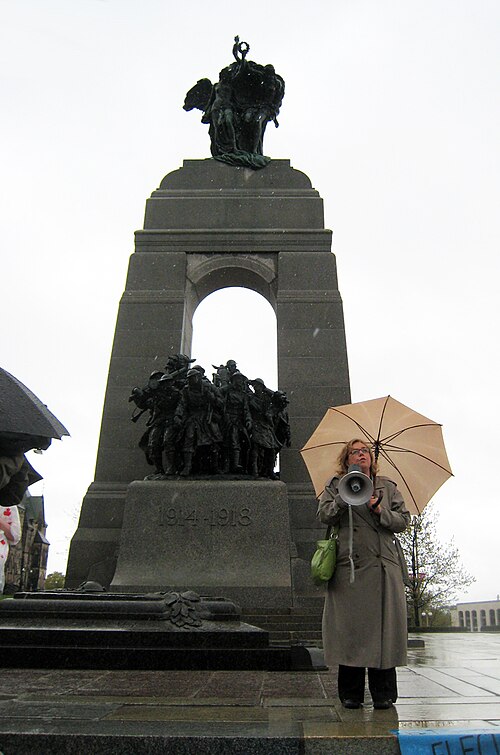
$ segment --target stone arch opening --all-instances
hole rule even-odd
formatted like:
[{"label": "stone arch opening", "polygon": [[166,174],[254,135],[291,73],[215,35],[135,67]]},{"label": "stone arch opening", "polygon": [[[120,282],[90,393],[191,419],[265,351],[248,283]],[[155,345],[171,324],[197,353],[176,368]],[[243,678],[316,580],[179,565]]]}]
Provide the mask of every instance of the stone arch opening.
[{"label": "stone arch opening", "polygon": [[275,255],[221,254],[203,255],[192,254],[188,256],[187,265],[187,296],[200,302],[203,298],[219,289],[229,287],[243,287],[248,288],[264,296],[276,312],[277,275]]},{"label": "stone arch opening", "polygon": [[275,313],[266,300],[252,289],[245,287],[224,287],[213,292],[204,298],[197,307],[193,317],[193,325],[192,356],[205,368],[207,376],[211,376],[211,365],[224,363],[229,359],[233,359],[237,362],[239,369],[250,378],[261,377],[268,387],[275,389],[279,387],[277,383],[277,325]]},{"label": "stone arch opening", "polygon": [[219,290],[236,287],[248,289],[264,297],[272,307],[276,314],[277,308],[277,280],[276,255],[228,254],[212,254],[208,255],[192,254],[187,257],[186,281],[184,303],[184,317],[182,339],[182,345],[184,353],[192,353],[193,319],[195,310],[204,299]]}]

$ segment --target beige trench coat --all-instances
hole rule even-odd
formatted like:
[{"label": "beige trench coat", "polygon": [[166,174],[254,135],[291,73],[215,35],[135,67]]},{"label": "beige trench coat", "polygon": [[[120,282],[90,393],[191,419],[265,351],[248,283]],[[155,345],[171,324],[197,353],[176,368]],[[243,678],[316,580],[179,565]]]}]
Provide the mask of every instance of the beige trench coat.
[{"label": "beige trench coat", "polygon": [[407,664],[407,633],[406,604],[401,565],[394,541],[394,533],[404,531],[411,520],[402,497],[394,482],[382,476],[376,478],[375,487],[377,493],[383,492],[380,517],[370,511],[367,504],[352,507],[353,523],[353,540],[354,582],[350,583],[349,538],[349,508],[338,495],[338,478],[334,478],[319,498],[318,517],[324,524],[333,524],[339,527],[336,570],[328,585],[323,614],[323,641],[326,664],[330,666],[339,664],[359,667],[388,668]]}]

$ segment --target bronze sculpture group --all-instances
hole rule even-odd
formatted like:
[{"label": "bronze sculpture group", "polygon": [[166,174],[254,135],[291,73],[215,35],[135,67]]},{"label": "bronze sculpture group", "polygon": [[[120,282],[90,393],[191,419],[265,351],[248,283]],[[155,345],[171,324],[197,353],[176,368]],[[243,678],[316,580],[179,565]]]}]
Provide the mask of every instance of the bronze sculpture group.
[{"label": "bronze sculpture group", "polygon": [[147,412],[146,430],[138,442],[154,472],[145,479],[161,479],[177,475],[184,477],[192,475],[250,475],[256,478],[278,479],[275,470],[277,455],[283,446],[290,447],[291,437],[287,408],[288,400],[285,392],[268,389],[261,378],[250,380],[238,370],[235,360],[229,360],[223,365],[215,366],[211,381],[205,376],[205,370],[186,355],[178,354],[168,358],[164,371],[156,371],[151,374],[146,387],[133,389],[129,401],[136,405],[131,420],[135,422]]},{"label": "bronze sculpture group", "polygon": [[200,79],[187,93],[183,108],[188,111],[196,108],[203,111],[202,123],[208,124],[212,155],[215,159],[233,165],[257,169],[265,167],[271,159],[263,155],[263,138],[267,124],[271,121],[278,127],[277,119],[283,98],[285,87],[283,78],[277,74],[272,64],[262,65],[246,59],[250,48],[247,42],[240,42],[239,37],[235,37],[233,51],[235,62],[220,71],[218,83],[214,84],[207,78]]}]

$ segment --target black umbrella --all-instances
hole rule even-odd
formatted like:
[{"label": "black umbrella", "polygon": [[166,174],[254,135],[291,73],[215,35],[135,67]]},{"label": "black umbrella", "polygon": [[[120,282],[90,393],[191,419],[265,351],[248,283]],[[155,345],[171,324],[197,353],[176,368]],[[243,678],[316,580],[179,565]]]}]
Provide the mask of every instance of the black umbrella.
[{"label": "black umbrella", "polygon": [[24,455],[29,449],[48,448],[53,438],[61,439],[62,435],[70,435],[65,427],[49,410],[45,404],[20,381],[4,369],[0,367],[0,505],[5,506],[19,504],[28,487],[42,478],[30,464]]},{"label": "black umbrella", "polygon": [[22,500],[29,486],[43,479],[41,475],[34,469],[24,455],[20,454],[12,457],[0,456],[0,506],[11,506],[18,505]]},{"label": "black umbrella", "polygon": [[60,439],[64,435],[70,435],[64,426],[50,411],[35,394],[16,378],[4,369],[0,367],[0,441],[5,453],[9,444],[14,444],[19,451],[23,452],[32,448],[47,448],[52,438]]}]

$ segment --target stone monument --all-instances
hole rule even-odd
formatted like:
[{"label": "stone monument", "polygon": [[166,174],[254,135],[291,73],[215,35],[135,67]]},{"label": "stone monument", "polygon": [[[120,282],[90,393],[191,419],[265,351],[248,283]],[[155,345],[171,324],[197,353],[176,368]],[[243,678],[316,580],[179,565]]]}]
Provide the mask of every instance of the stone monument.
[{"label": "stone monument", "polygon": [[[276,117],[285,87],[267,65],[265,95],[252,114],[260,125],[253,152],[236,141],[225,148],[225,159],[185,160],[182,167],[166,175],[146,203],[144,228],[135,233],[135,252],[131,255],[125,290],[119,308],[104,405],[95,477],[84,498],[78,528],[71,542],[66,581],[70,589],[91,578],[117,592],[191,589],[207,597],[223,596],[240,604],[246,614],[308,610],[322,604],[322,593],[311,584],[309,564],[318,534],[314,491],[299,451],[329,406],[349,403],[350,394],[342,303],[338,289],[335,257],[331,250],[331,231],[324,228],[323,201],[307,176],[282,159],[253,163],[252,153],[262,156],[263,125]],[[163,480],[144,480],[151,471],[137,445],[137,428],[131,421],[127,398],[139,379],[145,384],[153,369],[162,370],[170,354],[191,354],[193,315],[199,303],[212,292],[228,286],[247,287],[269,300],[277,317],[278,386],[288,394],[292,444],[280,452],[280,480],[170,478]],[[226,122],[237,128],[247,119],[248,102],[237,112],[224,109]],[[239,77],[248,49],[238,42],[230,76]],[[209,93],[212,102],[217,99],[218,83]],[[212,154],[217,151],[211,129]]]}]

